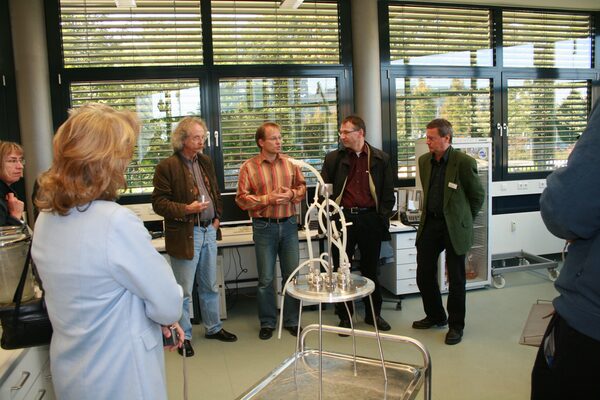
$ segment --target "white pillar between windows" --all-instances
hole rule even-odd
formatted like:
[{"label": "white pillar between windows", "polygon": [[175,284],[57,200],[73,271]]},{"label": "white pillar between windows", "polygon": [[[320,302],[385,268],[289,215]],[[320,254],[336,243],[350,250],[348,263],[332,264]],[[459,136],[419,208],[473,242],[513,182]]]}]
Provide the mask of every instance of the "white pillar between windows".
[{"label": "white pillar between windows", "polygon": [[377,0],[351,0],[351,9],[353,55],[354,101],[356,114],[364,119],[367,127],[367,141],[376,147],[381,148],[382,144],[382,122],[380,66]]},{"label": "white pillar between windows", "polygon": [[39,174],[50,166],[52,159],[52,148],[53,126],[52,121],[48,63],[43,0],[10,0],[9,5],[15,68],[16,85],[21,143],[24,148],[27,164],[25,168],[25,183],[28,207],[27,211],[29,223],[33,226],[33,218],[31,196],[34,182]]}]

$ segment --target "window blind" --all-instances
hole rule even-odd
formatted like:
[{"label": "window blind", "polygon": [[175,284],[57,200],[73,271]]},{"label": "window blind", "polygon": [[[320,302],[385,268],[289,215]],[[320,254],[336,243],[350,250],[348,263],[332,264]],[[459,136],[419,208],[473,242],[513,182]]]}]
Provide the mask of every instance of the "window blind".
[{"label": "window blind", "polygon": [[[325,154],[335,148],[338,142],[337,129],[337,78],[312,78],[294,77],[288,78],[223,79],[219,83],[220,93],[220,119],[224,172],[225,189],[236,189],[239,170],[243,162],[259,153],[255,138],[256,129],[265,121],[277,122],[282,127],[283,151],[292,157],[306,161],[320,171]],[[308,184],[317,182],[312,174],[304,173]]]},{"label": "window blind", "polygon": [[70,84],[72,106],[75,108],[90,102],[104,103],[118,109],[125,109],[136,112],[142,123],[142,130],[138,139],[133,158],[125,173],[128,187],[125,193],[132,194],[152,193],[153,187],[152,181],[155,167],[161,160],[170,156],[173,152],[170,140],[171,132],[180,119],[189,115],[199,116],[201,107],[200,100],[200,88],[197,80],[153,80],[149,81],[121,81],[81,82]]},{"label": "window blind", "polygon": [[297,10],[279,9],[280,0],[240,1],[211,1],[212,34],[213,40],[214,64],[220,64],[340,64],[338,13],[336,2],[303,2]]},{"label": "window blind", "polygon": [[426,126],[433,118],[444,118],[452,122],[455,137],[489,137],[491,133],[491,83],[489,79],[474,79],[413,77],[395,79],[396,89],[396,121],[397,131],[398,179],[416,178],[415,140],[425,136]]},{"label": "window blind", "polygon": [[508,173],[515,173],[550,171],[566,164],[567,157],[579,136],[586,126],[588,117],[588,82],[576,80],[546,80],[542,79],[528,80],[509,79],[508,84]]},{"label": "window blind", "polygon": [[114,0],[60,0],[60,20],[65,68],[137,66],[189,65],[203,63],[200,1],[184,0],[136,0],[136,8],[117,8]]},{"label": "window blind", "polygon": [[392,65],[440,65],[463,66],[493,66],[493,54],[491,48],[491,30],[490,11],[486,9],[477,9],[399,5],[388,5],[389,20],[390,61]]},{"label": "window blind", "polygon": [[547,13],[519,11],[502,11],[503,41],[503,58],[504,66],[511,67],[523,67],[590,68],[592,57],[591,39],[592,33],[590,15]]}]

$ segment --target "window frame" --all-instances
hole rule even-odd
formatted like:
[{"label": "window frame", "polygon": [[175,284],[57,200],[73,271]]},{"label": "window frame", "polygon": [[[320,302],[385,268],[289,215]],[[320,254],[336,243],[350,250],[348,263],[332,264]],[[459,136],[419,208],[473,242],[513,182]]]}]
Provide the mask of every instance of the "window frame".
[{"label": "window frame", "polygon": [[[249,78],[266,76],[270,78],[287,77],[334,77],[338,79],[338,124],[343,115],[350,114],[353,108],[352,93],[352,51],[350,17],[350,0],[315,0],[319,2],[337,3],[338,15],[340,58],[340,64],[272,64],[214,65],[212,39],[211,6],[209,0],[200,0],[203,46],[203,64],[188,66],[142,67],[125,67],[63,68],[60,23],[60,0],[49,0],[45,3],[53,116],[55,131],[68,116],[68,110],[71,106],[69,88],[71,83],[83,81],[156,79],[198,78],[200,84],[201,114],[208,126],[213,144],[205,149],[205,154],[210,155],[215,167],[220,188],[224,193],[223,158],[220,145],[214,146],[214,131],[220,131],[219,80],[225,78]],[[123,204],[145,203],[150,201],[150,194],[132,195],[121,196],[119,202]]]},{"label": "window frame", "polygon": [[0,103],[0,140],[10,141],[14,142],[21,143],[21,137],[19,128],[18,111],[16,88],[16,80],[14,68],[14,63],[12,41],[9,7],[8,0],[0,0]]},{"label": "window frame", "polygon": [[[396,171],[398,162],[395,105],[395,78],[434,77],[461,77],[477,79],[491,79],[493,91],[490,100],[491,110],[490,133],[493,149],[493,181],[502,181],[545,178],[551,171],[524,173],[508,173],[508,140],[495,126],[508,123],[508,110],[507,79],[529,78],[534,79],[584,79],[589,81],[591,90],[588,95],[588,114],[595,102],[600,99],[600,12],[585,12],[574,10],[544,10],[545,13],[562,13],[591,15],[592,31],[592,69],[572,68],[505,68],[502,64],[503,57],[502,42],[502,10],[535,12],[540,10],[518,7],[499,7],[477,6],[442,3],[418,3],[395,0],[383,0],[378,3],[378,15],[380,30],[380,57],[382,100],[383,148],[391,154]],[[486,9],[490,11],[490,21],[492,28],[491,47],[494,55],[493,66],[476,67],[444,66],[392,65],[390,57],[390,31],[388,5],[405,5],[459,8],[470,9]],[[395,186],[415,186],[415,179],[395,179]]]}]

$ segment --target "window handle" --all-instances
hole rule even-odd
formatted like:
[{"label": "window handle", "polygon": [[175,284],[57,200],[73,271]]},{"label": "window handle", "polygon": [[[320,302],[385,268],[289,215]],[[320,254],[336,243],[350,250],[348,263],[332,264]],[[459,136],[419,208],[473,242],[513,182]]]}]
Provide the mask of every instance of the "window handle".
[{"label": "window handle", "polygon": [[211,147],[211,138],[210,131],[208,131],[207,134],[207,143],[208,147]]},{"label": "window handle", "polygon": [[501,123],[499,121],[496,126],[496,127],[499,132],[501,137],[503,136],[503,128]]},{"label": "window handle", "polygon": [[218,131],[214,131],[215,141],[215,146],[218,147],[219,147],[219,133]]},{"label": "window handle", "polygon": [[504,123],[503,126],[503,130],[505,135],[508,135],[508,128],[506,123]]}]

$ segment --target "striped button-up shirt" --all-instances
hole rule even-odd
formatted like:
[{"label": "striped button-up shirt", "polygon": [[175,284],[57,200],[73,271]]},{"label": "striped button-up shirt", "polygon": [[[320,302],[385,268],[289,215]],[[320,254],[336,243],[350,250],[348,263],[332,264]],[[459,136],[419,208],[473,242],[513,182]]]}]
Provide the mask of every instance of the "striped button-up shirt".
[{"label": "striped button-up shirt", "polygon": [[[306,192],[306,183],[300,168],[291,162],[288,156],[280,154],[272,162],[265,158],[262,153],[244,162],[240,170],[236,198],[236,202],[240,208],[249,212],[250,217],[255,218],[259,217],[268,218],[282,218],[289,217],[295,214],[295,204],[299,203],[304,197]],[[292,201],[286,204],[272,205],[268,204],[268,194],[282,187],[286,187],[292,190],[294,194]]]}]

